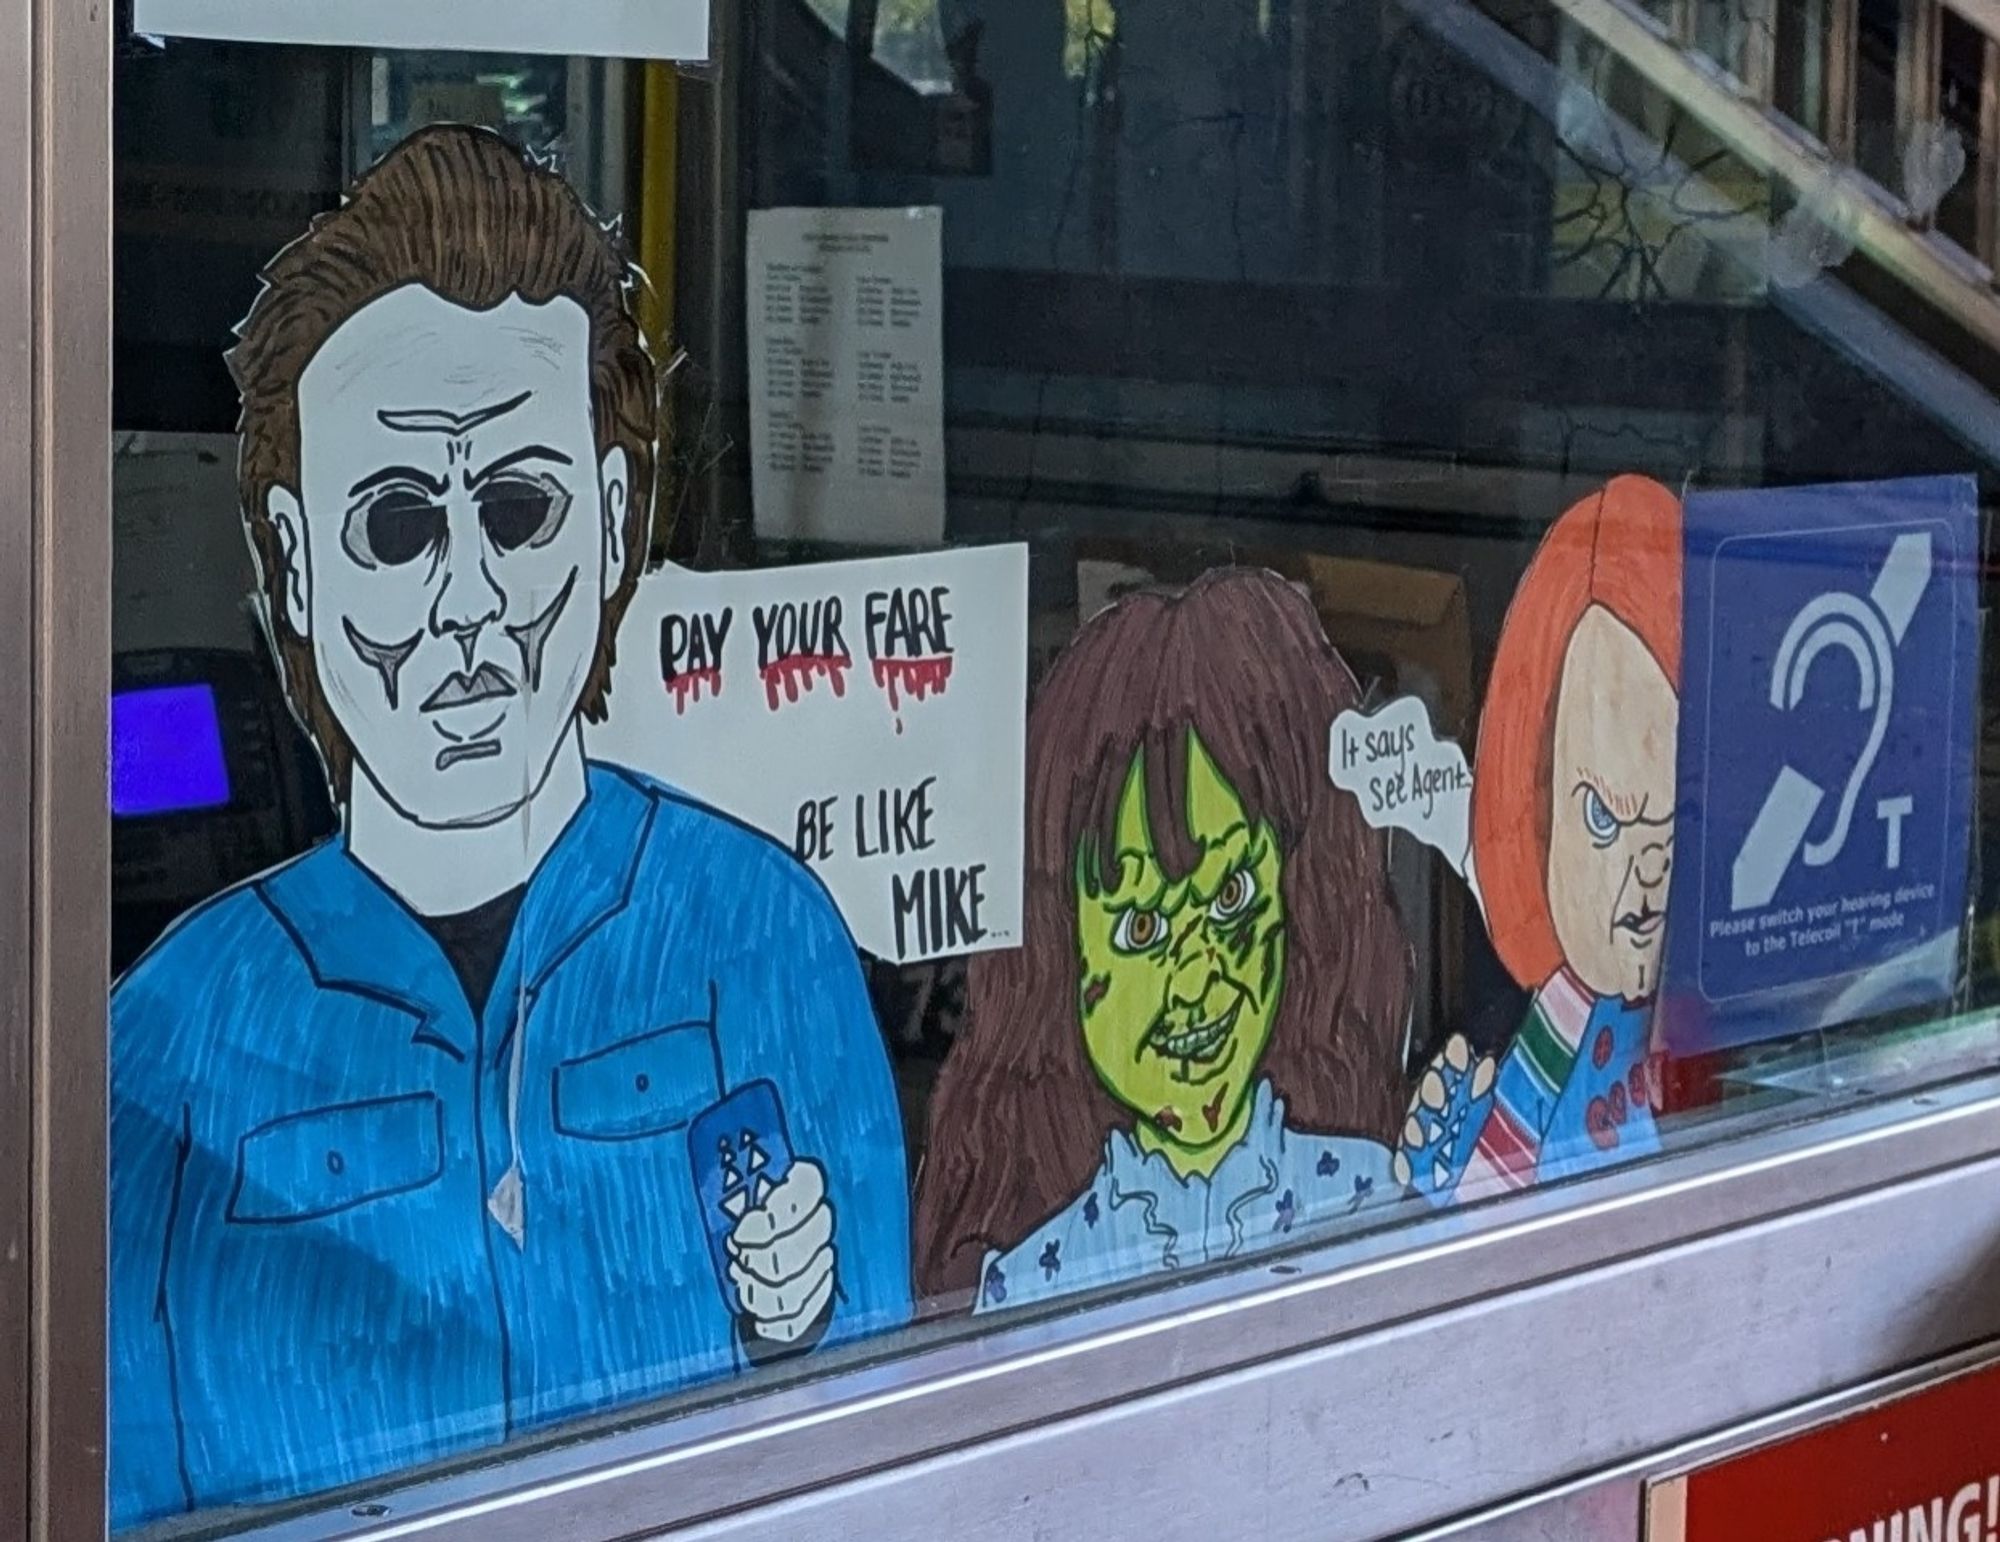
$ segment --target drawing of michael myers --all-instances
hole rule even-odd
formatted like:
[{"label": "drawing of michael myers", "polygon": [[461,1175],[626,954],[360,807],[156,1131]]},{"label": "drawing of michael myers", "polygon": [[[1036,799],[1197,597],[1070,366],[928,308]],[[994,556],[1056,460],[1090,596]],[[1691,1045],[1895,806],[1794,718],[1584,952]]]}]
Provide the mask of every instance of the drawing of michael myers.
[{"label": "drawing of michael myers", "polygon": [[240,492],[286,690],[323,756],[343,819],[336,838],[182,918],[112,995],[111,1480],[114,1523],[318,1492],[906,1321],[910,1309],[906,1163],[890,1073],[849,934],[819,882],[764,837],[631,772],[585,761],[580,724],[604,712],[614,639],[644,563],[655,467],[656,379],[627,307],[633,277],[610,235],[559,176],[488,132],[442,126],[407,139],[269,267],[230,361],[243,396]]}]

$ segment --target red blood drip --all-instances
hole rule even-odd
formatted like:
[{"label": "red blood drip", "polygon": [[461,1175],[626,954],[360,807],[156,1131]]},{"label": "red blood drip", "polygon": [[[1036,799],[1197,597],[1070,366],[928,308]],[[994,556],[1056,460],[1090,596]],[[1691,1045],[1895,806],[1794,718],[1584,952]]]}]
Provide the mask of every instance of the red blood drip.
[{"label": "red blood drip", "polygon": [[686,671],[665,682],[666,687],[674,696],[676,715],[684,714],[690,702],[700,702],[705,685],[712,698],[719,698],[721,690],[721,673],[719,667],[703,667]]},{"label": "red blood drip", "polygon": [[1176,1111],[1170,1107],[1162,1107],[1155,1116],[1154,1123],[1163,1131],[1169,1133],[1178,1133],[1182,1128],[1182,1122]]},{"label": "red blood drip", "polygon": [[836,698],[844,697],[846,671],[852,667],[852,659],[847,655],[801,655],[788,656],[765,667],[760,671],[765,688],[768,708],[775,713],[781,705],[781,693],[784,702],[796,703],[802,692],[811,692],[815,677],[825,676]]},{"label": "red blood drip", "polygon": [[1217,1129],[1223,1108],[1226,1087],[1217,1090],[1216,1096],[1211,1103],[1203,1105],[1202,1112],[1211,1132]]},{"label": "red blood drip", "polygon": [[887,692],[892,711],[901,710],[901,692],[907,692],[912,700],[922,702],[932,693],[943,694],[952,674],[953,660],[951,654],[936,657],[908,659],[876,658],[873,662],[873,674],[876,685]]}]

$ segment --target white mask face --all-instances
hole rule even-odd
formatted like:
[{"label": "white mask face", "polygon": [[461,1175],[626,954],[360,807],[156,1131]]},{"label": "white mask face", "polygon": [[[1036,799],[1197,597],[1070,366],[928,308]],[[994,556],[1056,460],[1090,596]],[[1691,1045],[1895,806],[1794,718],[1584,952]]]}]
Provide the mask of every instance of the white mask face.
[{"label": "white mask face", "polygon": [[488,824],[522,807],[575,733],[575,715],[599,642],[602,608],[621,574],[629,471],[622,450],[598,457],[591,411],[589,322],[582,306],[565,298],[534,306],[516,297],[478,313],[412,285],[371,302],[333,332],[299,380],[300,489],[273,491],[270,510],[290,565],[284,600],[291,625],[310,640],[325,697],[354,750],[356,767],[406,819],[434,829]]}]

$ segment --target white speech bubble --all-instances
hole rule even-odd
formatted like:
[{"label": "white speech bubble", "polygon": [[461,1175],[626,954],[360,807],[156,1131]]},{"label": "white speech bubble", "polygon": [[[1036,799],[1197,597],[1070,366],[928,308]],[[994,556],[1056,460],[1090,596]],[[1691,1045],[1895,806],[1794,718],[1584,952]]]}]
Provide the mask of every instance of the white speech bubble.
[{"label": "white speech bubble", "polygon": [[1473,776],[1463,751],[1455,742],[1436,738],[1425,703],[1407,695],[1370,714],[1352,710],[1340,714],[1331,727],[1328,771],[1334,784],[1354,795],[1368,824],[1378,829],[1401,829],[1440,853],[1458,875],[1470,884],[1470,810]]}]

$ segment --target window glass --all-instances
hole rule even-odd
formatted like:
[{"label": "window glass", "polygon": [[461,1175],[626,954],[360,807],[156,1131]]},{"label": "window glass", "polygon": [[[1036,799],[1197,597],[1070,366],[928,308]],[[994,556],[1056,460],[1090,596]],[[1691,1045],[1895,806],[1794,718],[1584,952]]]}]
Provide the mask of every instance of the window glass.
[{"label": "window glass", "polygon": [[1720,6],[1134,0],[743,0],[716,63],[121,38],[116,87],[110,1327],[113,1528],[234,1527],[271,1510],[356,1502],[404,1479],[1001,1322],[1551,1185],[1991,1065],[1999,952],[1987,841],[1986,514],[2000,465],[1992,37],[1927,0]]}]

